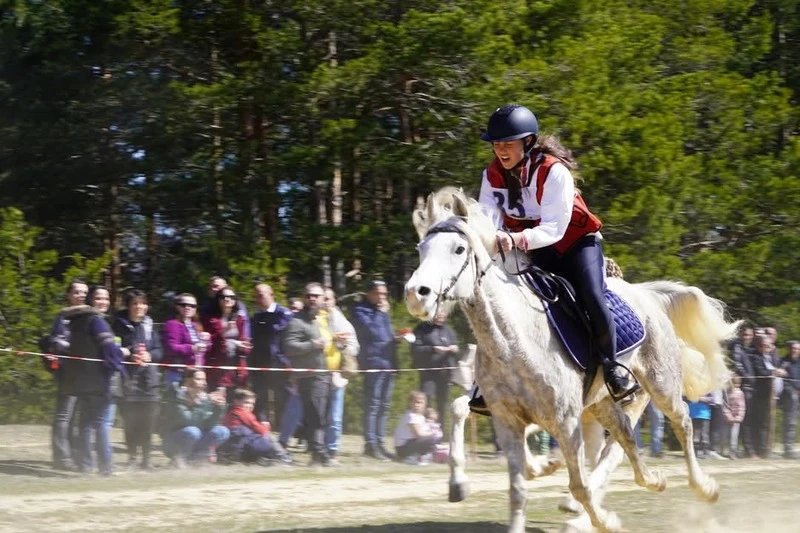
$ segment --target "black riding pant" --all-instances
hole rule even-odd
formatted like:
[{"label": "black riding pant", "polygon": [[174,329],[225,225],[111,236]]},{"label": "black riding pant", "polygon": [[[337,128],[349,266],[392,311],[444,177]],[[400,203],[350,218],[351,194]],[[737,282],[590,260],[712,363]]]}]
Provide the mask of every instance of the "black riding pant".
[{"label": "black riding pant", "polygon": [[605,269],[601,242],[595,235],[587,235],[577,241],[565,254],[561,255],[551,246],[536,250],[532,254],[534,264],[545,270],[562,277],[571,283],[575,290],[578,301],[588,313],[593,333],[601,361],[608,359],[614,360],[616,353],[616,335],[612,313],[606,304],[604,275]]}]

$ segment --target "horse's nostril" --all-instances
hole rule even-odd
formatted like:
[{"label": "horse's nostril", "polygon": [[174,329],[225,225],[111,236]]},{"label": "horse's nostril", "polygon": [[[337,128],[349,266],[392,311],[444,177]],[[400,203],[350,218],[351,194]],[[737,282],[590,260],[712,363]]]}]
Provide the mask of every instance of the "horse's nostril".
[{"label": "horse's nostril", "polygon": [[431,292],[430,288],[423,286],[418,289],[418,294],[421,296],[426,296]]}]

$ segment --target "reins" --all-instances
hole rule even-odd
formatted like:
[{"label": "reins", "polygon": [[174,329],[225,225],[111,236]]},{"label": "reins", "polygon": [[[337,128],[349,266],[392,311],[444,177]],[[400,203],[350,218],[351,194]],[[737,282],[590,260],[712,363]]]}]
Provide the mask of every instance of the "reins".
[{"label": "reins", "polygon": [[[541,299],[550,304],[555,303],[559,300],[561,288],[554,275],[533,264],[523,269],[519,262],[519,258],[515,256],[516,272],[506,271],[509,275],[518,276],[530,275],[534,273],[540,278],[553,296],[547,296],[539,286],[534,283],[529,285],[534,293]],[[449,285],[439,292],[437,299],[437,307],[443,301],[450,300],[448,294],[454,287],[468,266],[471,257],[469,253],[457,274],[451,278]],[[462,230],[451,224],[441,224],[433,227],[426,233],[426,237],[436,233],[455,233],[467,236]],[[490,262],[486,269],[478,270],[477,254],[473,251],[471,256],[475,258],[476,278],[475,284],[479,285],[492,263]],[[498,241],[498,249],[505,269],[506,256]],[[506,232],[510,236],[510,233]]]},{"label": "reins", "polygon": [[[553,295],[548,297],[535,283],[528,283],[535,294],[544,301],[551,304],[555,303],[559,300],[561,287],[554,275],[546,271],[535,265],[532,265],[522,269],[519,260],[518,255],[514,256],[516,267],[516,272],[511,272],[505,268],[506,260],[506,256],[500,243],[498,237],[497,245],[504,269],[507,274],[514,276],[522,276],[529,275],[536,273]],[[502,231],[511,238],[510,232],[502,230]]]}]

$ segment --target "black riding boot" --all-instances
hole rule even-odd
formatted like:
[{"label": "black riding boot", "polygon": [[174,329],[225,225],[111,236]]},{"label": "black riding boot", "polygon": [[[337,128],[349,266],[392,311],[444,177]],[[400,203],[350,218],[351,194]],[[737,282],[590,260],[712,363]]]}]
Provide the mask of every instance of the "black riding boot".
[{"label": "black riding boot", "polygon": [[481,415],[487,416],[491,416],[491,413],[476,383],[474,383],[470,395],[471,397],[468,405],[471,412]]},{"label": "black riding boot", "polygon": [[618,402],[623,399],[632,395],[640,389],[640,385],[628,368],[612,359],[606,358],[602,360],[604,379],[609,393],[614,401]]}]

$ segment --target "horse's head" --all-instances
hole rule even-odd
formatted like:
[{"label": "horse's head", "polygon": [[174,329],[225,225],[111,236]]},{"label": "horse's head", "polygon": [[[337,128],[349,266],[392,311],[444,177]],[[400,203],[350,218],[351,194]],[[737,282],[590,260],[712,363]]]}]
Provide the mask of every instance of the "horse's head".
[{"label": "horse's head", "polygon": [[420,255],[420,264],[406,284],[406,302],[409,312],[418,318],[432,320],[438,312],[445,311],[455,301],[470,299],[474,293],[475,286],[491,262],[489,252],[494,246],[494,223],[475,201],[466,197],[461,190],[449,187],[430,195],[425,209],[415,210],[413,218],[415,227],[421,240],[417,247]]}]

